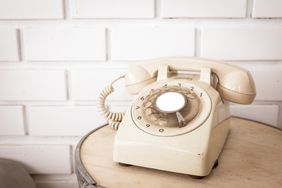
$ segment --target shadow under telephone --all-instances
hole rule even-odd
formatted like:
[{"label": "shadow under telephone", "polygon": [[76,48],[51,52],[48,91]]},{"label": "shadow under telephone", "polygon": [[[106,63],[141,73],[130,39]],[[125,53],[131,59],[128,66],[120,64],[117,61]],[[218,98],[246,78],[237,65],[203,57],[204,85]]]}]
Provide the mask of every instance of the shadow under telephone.
[{"label": "shadow under telephone", "polygon": [[[147,61],[131,65],[127,74],[113,81],[101,94],[99,101],[99,107],[104,116],[109,120],[109,124],[115,129],[118,129],[114,142],[113,158],[116,162],[179,173],[201,176],[207,176],[216,162],[222,149],[228,134],[230,120],[229,105],[224,100],[242,104],[249,104],[254,100],[256,93],[254,82],[249,72],[241,68],[233,66],[217,61],[195,58],[180,58],[166,58]],[[129,93],[136,96],[126,113],[118,113],[110,112],[105,105],[106,97],[113,92],[113,83],[121,78],[125,78],[125,86]]]}]

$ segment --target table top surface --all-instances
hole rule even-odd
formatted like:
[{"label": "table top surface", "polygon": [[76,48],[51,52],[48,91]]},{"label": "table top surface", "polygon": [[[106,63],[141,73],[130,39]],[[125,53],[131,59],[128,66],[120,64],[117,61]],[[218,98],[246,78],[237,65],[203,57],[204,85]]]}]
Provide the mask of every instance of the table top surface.
[{"label": "table top surface", "polygon": [[201,179],[196,179],[188,175],[174,173],[145,168],[133,166],[122,166],[114,162],[112,158],[113,142],[115,131],[108,126],[103,127],[93,132],[84,139],[79,149],[81,162],[87,172],[97,184],[107,188],[132,188],[130,187],[143,188],[153,187],[155,188],[188,187],[194,187],[201,188],[205,187],[214,188],[238,187],[251,188],[269,187],[274,188],[282,188],[282,131],[265,125],[260,123],[236,118],[232,118],[230,129],[230,133],[219,159],[219,163],[218,167],[214,169],[209,176]]}]

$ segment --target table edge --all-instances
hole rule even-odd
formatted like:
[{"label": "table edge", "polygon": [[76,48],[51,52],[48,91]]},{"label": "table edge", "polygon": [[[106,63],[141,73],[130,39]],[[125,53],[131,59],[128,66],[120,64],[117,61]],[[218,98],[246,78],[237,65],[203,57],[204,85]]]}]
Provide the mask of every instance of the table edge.
[{"label": "table edge", "polygon": [[87,137],[96,131],[108,125],[109,124],[104,124],[94,129],[81,138],[79,142],[76,147],[75,152],[75,173],[80,186],[81,184],[83,187],[92,188],[102,188],[102,186],[99,186],[87,171],[81,160],[81,157],[80,152],[81,146]]}]

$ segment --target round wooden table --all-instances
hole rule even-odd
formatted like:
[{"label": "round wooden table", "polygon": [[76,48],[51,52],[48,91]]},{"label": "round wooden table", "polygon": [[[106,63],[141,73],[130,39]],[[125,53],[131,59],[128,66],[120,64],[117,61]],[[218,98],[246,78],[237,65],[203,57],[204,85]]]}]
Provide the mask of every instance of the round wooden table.
[{"label": "round wooden table", "polygon": [[223,150],[220,156],[218,167],[214,169],[209,176],[201,179],[196,179],[188,175],[174,173],[156,170],[133,166],[122,166],[112,161],[113,139],[116,132],[108,126],[103,126],[93,131],[87,135],[81,140],[76,149],[76,173],[81,187],[86,188],[96,187],[117,188],[186,188],[190,187],[197,188],[216,188],[230,188],[234,187],[238,188],[282,188],[282,131],[278,129],[270,127],[260,123],[236,118],[232,118],[232,123],[230,128],[230,132]]}]

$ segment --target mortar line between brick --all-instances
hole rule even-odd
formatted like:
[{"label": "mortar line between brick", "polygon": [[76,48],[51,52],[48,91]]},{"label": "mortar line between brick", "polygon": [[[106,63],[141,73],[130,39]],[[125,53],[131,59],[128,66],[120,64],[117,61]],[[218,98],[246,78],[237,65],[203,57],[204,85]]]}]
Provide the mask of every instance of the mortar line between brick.
[{"label": "mortar line between brick", "polygon": [[70,73],[69,69],[66,69],[65,72],[65,88],[66,96],[66,100],[69,101],[71,100],[70,91],[70,84],[71,86],[70,81]]},{"label": "mortar line between brick", "polygon": [[25,105],[24,104],[22,108],[23,118],[23,127],[25,135],[28,136],[29,135],[28,124],[28,119],[27,115],[28,117],[27,106]]},{"label": "mortar line between brick", "polygon": [[253,11],[253,7],[254,1],[252,0],[247,0],[246,4],[247,2],[246,7],[246,17],[248,18],[252,18]]},{"label": "mortar line between brick", "polygon": [[200,57],[201,55],[201,32],[200,28],[195,28],[195,32],[194,36],[195,34],[194,45],[194,56],[196,57]]},{"label": "mortar line between brick", "polygon": [[71,8],[72,10],[71,2],[68,0],[63,0],[62,4],[63,2],[63,8],[62,6],[63,10],[63,18],[67,20],[70,20],[71,18]]},{"label": "mortar line between brick", "polygon": [[105,28],[105,54],[106,58],[105,56],[106,61],[110,61],[111,59],[111,37],[109,28]]},{"label": "mortar line between brick", "polygon": [[154,0],[154,17],[155,19],[159,19],[160,17],[160,3],[162,3],[158,0]]},{"label": "mortar line between brick", "polygon": [[23,52],[24,54],[23,45],[23,38],[22,31],[19,29],[17,29],[16,32],[17,37],[18,53],[19,61],[24,62],[25,58],[24,59],[24,55]]}]

